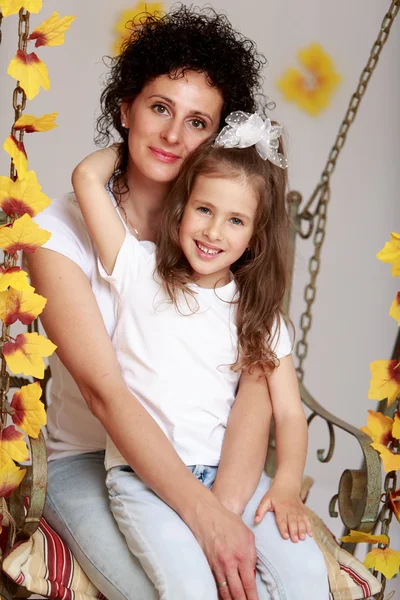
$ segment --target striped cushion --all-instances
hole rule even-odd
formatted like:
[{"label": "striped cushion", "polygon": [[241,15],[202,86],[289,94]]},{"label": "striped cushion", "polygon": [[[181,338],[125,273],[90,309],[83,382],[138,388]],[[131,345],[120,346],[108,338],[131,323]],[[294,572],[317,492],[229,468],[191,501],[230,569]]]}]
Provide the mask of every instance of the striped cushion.
[{"label": "striped cushion", "polygon": [[106,599],[89,580],[67,546],[52,528],[47,524],[46,520],[42,518],[39,528],[30,539],[16,544],[3,560],[3,570],[17,584],[27,588],[30,592],[56,600],[83,600]]},{"label": "striped cushion", "polygon": [[[37,531],[28,541],[16,544],[4,559],[3,568],[6,574],[18,584],[27,588],[30,592],[57,600],[80,600],[105,599],[89,580],[66,545],[43,518]],[[380,583],[360,561],[341,548],[324,524],[311,510],[307,509],[312,525],[315,539],[324,556],[327,566],[332,600],[365,600],[374,597],[380,590]]]},{"label": "striped cushion", "polygon": [[307,508],[307,512],[311,522],[315,540],[323,553],[327,567],[331,594],[330,595],[331,600],[353,600],[373,598],[381,590],[381,585],[368,569],[355,557],[340,547],[333,535],[317,515]]}]

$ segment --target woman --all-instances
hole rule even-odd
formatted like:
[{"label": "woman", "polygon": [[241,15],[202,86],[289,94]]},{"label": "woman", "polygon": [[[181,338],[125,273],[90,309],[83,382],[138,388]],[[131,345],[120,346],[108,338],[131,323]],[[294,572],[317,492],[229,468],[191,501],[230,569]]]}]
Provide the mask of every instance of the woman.
[{"label": "woman", "polygon": [[[254,542],[252,534],[234,510],[237,499],[234,492],[224,504],[188,471],[154,421],[130,395],[123,381],[110,339],[115,326],[112,299],[108,285],[97,276],[96,255],[73,197],[54,202],[36,221],[54,234],[48,244],[27,259],[33,286],[49,300],[41,319],[48,335],[58,347],[58,356],[51,361],[53,379],[48,417],[49,483],[45,517],[69,545],[89,577],[109,600],[132,599],[155,600],[159,595],[128,550],[108,507],[104,465],[105,429],[126,460],[158,495],[178,513],[194,533],[219,581],[230,583],[219,591],[222,598],[257,600],[253,570]],[[185,157],[219,129],[226,115],[235,110],[255,111],[254,97],[261,85],[261,69],[266,60],[257,53],[253,43],[234,32],[225,17],[181,7],[160,20],[150,19],[126,44],[122,54],[115,63],[102,98],[103,113],[98,122],[99,137],[107,143],[114,128],[122,138],[119,168],[110,182],[121,217],[132,234],[140,240],[155,241],[162,204]],[[226,485],[235,491],[248,468],[252,449],[249,443],[249,455],[233,456]]]}]

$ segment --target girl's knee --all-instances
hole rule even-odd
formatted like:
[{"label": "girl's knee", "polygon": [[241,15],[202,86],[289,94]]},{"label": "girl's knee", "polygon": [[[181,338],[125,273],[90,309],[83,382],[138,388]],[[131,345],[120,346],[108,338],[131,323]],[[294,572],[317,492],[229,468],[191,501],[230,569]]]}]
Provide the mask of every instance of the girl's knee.
[{"label": "girl's knee", "polygon": [[[300,542],[296,544],[297,552],[293,553],[289,560],[290,570],[297,585],[302,589],[310,589],[310,586],[316,590],[327,592],[328,588],[328,576],[326,563],[323,555],[320,549],[314,540],[310,538],[305,542]],[[320,597],[323,598],[322,594]]]}]

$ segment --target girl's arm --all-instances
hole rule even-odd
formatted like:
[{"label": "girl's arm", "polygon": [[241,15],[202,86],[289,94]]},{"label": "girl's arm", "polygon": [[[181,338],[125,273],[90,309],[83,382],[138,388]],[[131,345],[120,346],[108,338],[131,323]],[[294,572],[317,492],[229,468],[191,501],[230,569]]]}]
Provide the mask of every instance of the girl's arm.
[{"label": "girl's arm", "polygon": [[46,307],[41,316],[41,320],[48,335],[58,347],[57,354],[76,382],[92,413],[99,419],[121,453],[130,465],[157,494],[178,513],[190,528],[203,549],[213,572],[219,581],[234,581],[236,597],[245,597],[249,600],[258,600],[253,571],[256,560],[254,537],[238,516],[227,510],[210,491],[194,477],[181,460],[158,425],[125,386],[111,341],[89,282],[81,268],[71,260],[55,251],[40,248],[33,254],[26,256],[32,283],[38,292],[47,298]]},{"label": "girl's arm", "polygon": [[97,249],[102,264],[108,275],[112,273],[117,255],[125,237],[125,229],[105,187],[114,169],[117,158],[115,146],[94,152],[84,159],[73,171],[72,180],[74,191],[90,235]]},{"label": "girl's arm", "polygon": [[290,538],[295,542],[306,537],[306,533],[312,535],[311,525],[300,497],[301,485],[307,452],[308,432],[307,424],[300,397],[297,377],[291,355],[280,359],[280,364],[267,378],[271,399],[275,425],[275,432],[277,459],[277,470],[271,487],[261,502],[256,513],[256,522],[260,522],[267,511],[274,511],[279,530],[284,538]]},{"label": "girl's arm", "polygon": [[267,381],[259,368],[251,374],[245,372],[241,375],[238,392],[230,414],[224,438],[221,457],[217,475],[212,491],[226,508],[237,514],[241,515],[257,487],[264,466],[268,443],[269,432],[272,410]]}]

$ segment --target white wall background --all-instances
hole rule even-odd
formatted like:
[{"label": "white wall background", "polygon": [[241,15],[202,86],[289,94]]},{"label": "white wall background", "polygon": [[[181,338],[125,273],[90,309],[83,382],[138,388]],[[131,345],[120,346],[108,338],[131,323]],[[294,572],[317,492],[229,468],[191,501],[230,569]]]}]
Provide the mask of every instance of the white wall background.
[{"label": "white wall background", "polygon": [[[326,242],[324,247],[307,362],[305,383],[317,400],[330,411],[358,427],[366,424],[367,408],[375,408],[375,403],[367,400],[370,361],[390,357],[397,331],[396,322],[388,316],[389,307],[399,287],[399,280],[392,279],[389,266],[379,262],[374,256],[389,237],[390,232],[400,229],[399,173],[400,157],[400,19],[399,15],[361,106],[357,120],[351,130],[334,176]],[[269,61],[265,74],[265,91],[277,106],[273,116],[284,124],[289,138],[291,187],[308,197],[317,182],[340,123],[378,31],[389,1],[361,0],[326,2],[315,0],[211,0],[215,8],[226,12],[235,26],[256,42]],[[39,48],[38,54],[48,65],[52,90],[40,94],[28,104],[27,111],[37,116],[58,110],[58,129],[45,134],[30,135],[26,141],[30,168],[35,170],[45,192],[54,197],[70,189],[70,173],[78,161],[93,149],[93,128],[103,76],[107,70],[101,58],[111,52],[114,25],[121,10],[135,4],[130,0],[45,0],[40,16],[31,15],[34,27],[54,11],[77,16],[63,47]],[[333,58],[343,80],[329,108],[315,119],[282,99],[274,83],[287,66],[296,66],[296,52],[313,41],[320,42]],[[328,502],[337,489],[338,480],[344,468],[359,468],[361,456],[352,440],[338,432],[334,457],[329,465],[321,465],[316,458],[316,448],[328,448],[328,437],[325,424],[313,422],[307,470],[316,480],[309,502],[335,533],[341,534],[340,522],[328,517]],[[11,97],[14,82],[5,73],[16,46],[16,16],[3,21],[3,43],[0,49],[0,141],[7,137],[12,120]],[[310,242],[298,242],[291,315],[296,325],[304,306],[302,289],[307,279]],[[8,174],[8,156],[0,152],[0,174]],[[392,546],[400,550],[399,526],[394,523]]]}]

